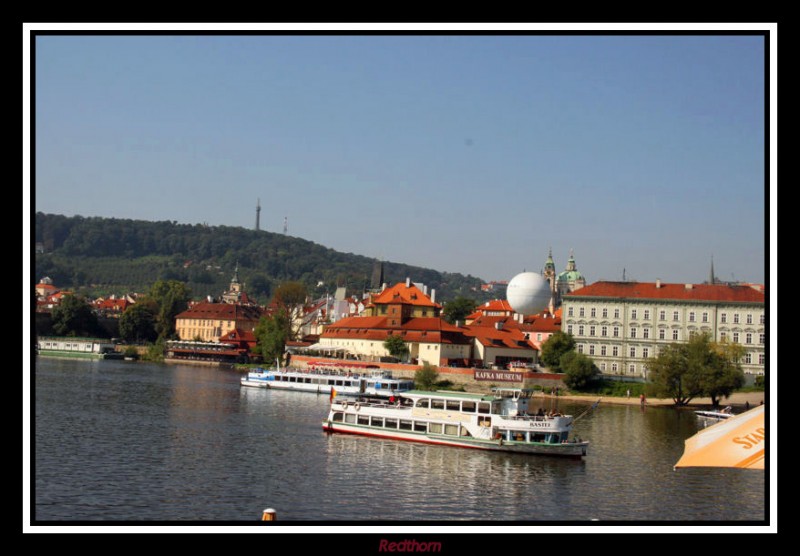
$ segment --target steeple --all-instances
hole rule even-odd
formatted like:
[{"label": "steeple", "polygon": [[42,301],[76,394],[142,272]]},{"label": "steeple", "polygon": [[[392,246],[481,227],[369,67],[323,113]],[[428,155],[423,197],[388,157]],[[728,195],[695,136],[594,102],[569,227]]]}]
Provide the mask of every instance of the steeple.
[{"label": "steeple", "polygon": [[710,271],[709,280],[709,284],[715,284],[716,280],[714,272],[713,255],[711,257]]},{"label": "steeple", "polygon": [[570,254],[568,262],[566,268],[567,271],[575,271],[576,269],[576,265],[574,257],[573,251],[574,250],[570,249]]}]

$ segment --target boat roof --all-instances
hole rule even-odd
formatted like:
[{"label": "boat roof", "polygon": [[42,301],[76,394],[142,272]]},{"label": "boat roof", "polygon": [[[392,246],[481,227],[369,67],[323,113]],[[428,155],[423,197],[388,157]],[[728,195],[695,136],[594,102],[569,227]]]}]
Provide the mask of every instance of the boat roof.
[{"label": "boat roof", "polygon": [[397,395],[401,397],[433,397],[442,398],[461,399],[479,401],[492,401],[499,400],[499,397],[489,394],[469,393],[465,392],[447,391],[436,391],[410,390]]}]

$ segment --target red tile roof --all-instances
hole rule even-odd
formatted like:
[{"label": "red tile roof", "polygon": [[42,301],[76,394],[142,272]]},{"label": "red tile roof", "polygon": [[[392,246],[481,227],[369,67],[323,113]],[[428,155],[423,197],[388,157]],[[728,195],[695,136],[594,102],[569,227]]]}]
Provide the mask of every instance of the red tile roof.
[{"label": "red tile roof", "polygon": [[388,318],[383,316],[375,316],[373,317],[347,317],[327,326],[321,335],[321,338],[345,338],[359,340],[385,340],[390,334],[397,334],[409,342],[465,344],[470,342],[464,335],[464,330],[454,326],[439,318],[433,317],[425,317],[411,318],[399,327],[392,327],[388,325]]},{"label": "red tile roof", "polygon": [[765,295],[763,291],[758,291],[751,286],[741,285],[713,284],[694,284],[688,289],[685,284],[669,284],[661,283],[659,288],[656,283],[630,282],[597,282],[565,295],[566,299],[590,297],[628,298],[641,299],[676,300],[753,303],[764,303]]},{"label": "red tile roof", "polygon": [[413,284],[406,286],[406,282],[401,282],[387,289],[371,298],[371,304],[380,305],[399,303],[417,306],[442,308],[440,304],[432,302],[429,296],[423,293],[418,287]]},{"label": "red tile roof", "polygon": [[258,321],[262,315],[262,310],[258,307],[225,303],[197,303],[187,310],[177,315],[176,319],[186,319],[190,318],[199,319],[236,320]]},{"label": "red tile roof", "polygon": [[476,326],[472,325],[464,327],[466,335],[475,339],[485,346],[492,347],[498,347],[507,349],[538,350],[530,341],[526,339],[524,334],[519,328],[517,323],[510,319],[508,323],[502,321],[503,317],[494,317],[496,322],[503,322],[502,327],[498,330],[495,326]]}]

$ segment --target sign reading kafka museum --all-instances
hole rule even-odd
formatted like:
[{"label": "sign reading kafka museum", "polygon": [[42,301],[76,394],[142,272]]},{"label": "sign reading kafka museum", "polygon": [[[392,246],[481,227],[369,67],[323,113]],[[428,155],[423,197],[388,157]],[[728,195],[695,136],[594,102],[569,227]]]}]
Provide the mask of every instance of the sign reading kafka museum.
[{"label": "sign reading kafka museum", "polygon": [[477,381],[508,382],[522,382],[523,378],[523,373],[521,372],[503,371],[495,370],[481,370],[475,369],[474,378]]}]

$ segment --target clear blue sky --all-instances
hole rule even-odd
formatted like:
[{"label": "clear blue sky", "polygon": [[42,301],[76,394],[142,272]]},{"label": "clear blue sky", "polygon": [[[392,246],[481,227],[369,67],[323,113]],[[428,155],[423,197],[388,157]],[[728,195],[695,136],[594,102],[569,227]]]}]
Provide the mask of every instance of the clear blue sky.
[{"label": "clear blue sky", "polygon": [[558,270],[564,269],[571,248],[588,282],[623,277],[644,281],[700,282],[707,279],[711,255],[719,278],[763,282],[765,278],[765,44],[758,36],[41,36],[35,41],[35,210],[51,213],[254,227],[256,200],[261,198],[261,228],[280,233],[287,216],[289,233],[341,251],[505,281],[524,269],[540,271],[551,246]]}]

